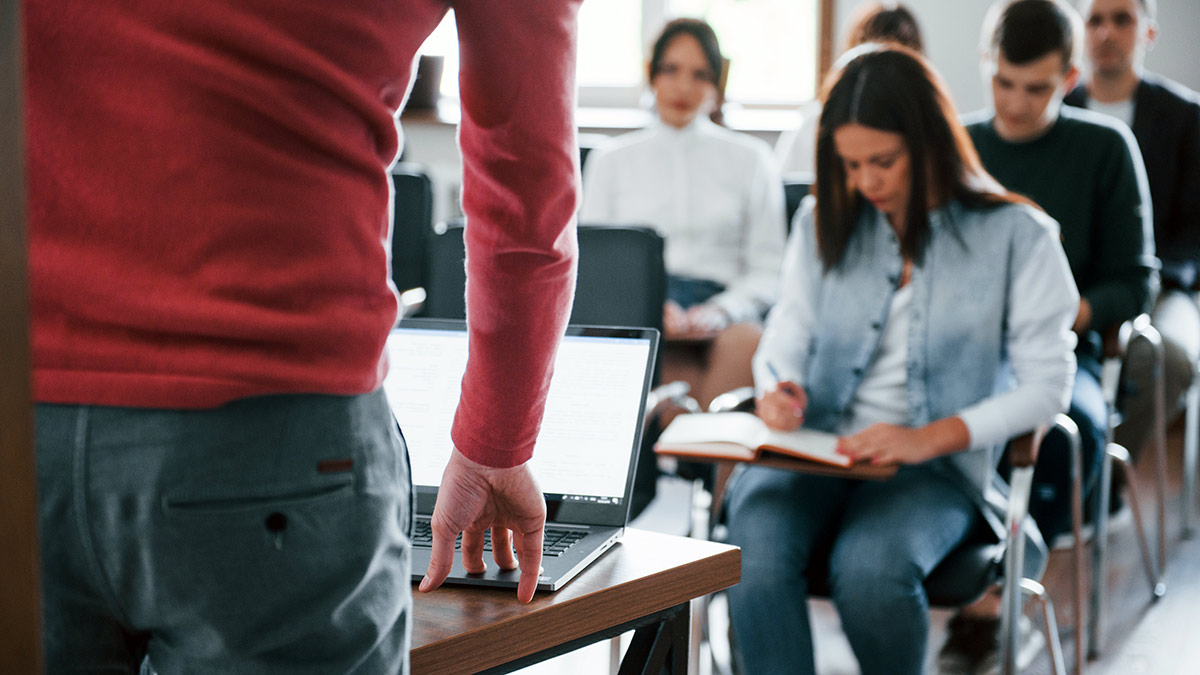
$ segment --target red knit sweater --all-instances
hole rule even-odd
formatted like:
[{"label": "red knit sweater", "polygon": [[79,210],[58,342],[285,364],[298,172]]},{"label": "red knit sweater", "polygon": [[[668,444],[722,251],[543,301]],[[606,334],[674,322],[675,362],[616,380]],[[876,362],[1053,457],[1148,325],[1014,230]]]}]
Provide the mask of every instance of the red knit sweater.
[{"label": "red knit sweater", "polygon": [[[387,369],[382,350],[398,306],[388,282],[388,182],[386,170],[398,150],[394,114],[407,90],[415,52],[446,9],[440,0],[216,0],[188,3],[147,0],[26,0],[25,7],[34,391],[40,402],[171,408],[209,408],[243,397],[275,393],[359,394],[377,389]],[[530,457],[573,287],[577,163],[572,119],[575,1],[463,0],[454,2],[462,51],[464,206],[468,219],[471,355],[453,435],[456,446],[474,461],[508,467]]]}]

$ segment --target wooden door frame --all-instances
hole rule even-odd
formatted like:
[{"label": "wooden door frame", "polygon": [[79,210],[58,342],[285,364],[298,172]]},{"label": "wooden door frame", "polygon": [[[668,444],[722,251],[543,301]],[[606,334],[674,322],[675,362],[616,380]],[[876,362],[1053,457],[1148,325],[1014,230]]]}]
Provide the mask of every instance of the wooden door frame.
[{"label": "wooden door frame", "polygon": [[33,411],[31,402],[29,304],[27,275],[26,196],[23,96],[23,53],[22,24],[19,0],[0,0],[0,539],[0,673],[39,673],[43,671],[41,637],[42,627],[35,464],[33,445]]}]

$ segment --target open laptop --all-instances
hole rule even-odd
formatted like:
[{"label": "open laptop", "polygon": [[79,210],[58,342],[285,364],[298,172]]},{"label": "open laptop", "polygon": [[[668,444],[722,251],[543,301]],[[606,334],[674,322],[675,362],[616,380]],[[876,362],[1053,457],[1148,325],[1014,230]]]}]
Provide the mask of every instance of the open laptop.
[{"label": "open laptop", "polygon": [[[541,429],[530,466],[546,496],[547,525],[539,590],[557,590],[617,541],[626,525],[641,434],[645,402],[652,375],[658,335],[654,329],[571,326],[559,347]],[[408,445],[416,503],[412,577],[417,582],[427,569],[431,547],[429,524],[441,476],[451,450],[450,432],[467,356],[467,335],[465,322],[425,319],[405,319],[388,337],[390,369],[383,385]],[[446,583],[516,587],[520,571],[500,571],[491,558],[490,539],[485,552],[486,573],[467,574],[456,551],[455,565]]]}]

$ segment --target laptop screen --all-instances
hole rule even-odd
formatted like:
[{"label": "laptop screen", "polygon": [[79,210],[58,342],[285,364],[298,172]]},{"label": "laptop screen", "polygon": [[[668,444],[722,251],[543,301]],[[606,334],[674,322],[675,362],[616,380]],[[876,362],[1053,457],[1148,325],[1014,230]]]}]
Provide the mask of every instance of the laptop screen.
[{"label": "laptop screen", "polygon": [[[656,332],[643,329],[571,327],[559,348],[544,415],[530,466],[546,496],[549,518],[560,521],[623,525],[641,433],[642,417],[656,349]],[[438,484],[451,450],[450,432],[467,357],[467,334],[463,321],[406,320],[389,335],[388,346],[390,366],[384,387],[408,446],[419,513],[431,513]]]}]

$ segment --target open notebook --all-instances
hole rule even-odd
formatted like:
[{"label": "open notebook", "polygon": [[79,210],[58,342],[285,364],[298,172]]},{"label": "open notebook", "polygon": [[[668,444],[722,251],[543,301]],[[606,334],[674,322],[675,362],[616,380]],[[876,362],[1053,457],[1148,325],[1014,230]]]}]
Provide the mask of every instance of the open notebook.
[{"label": "open notebook", "polygon": [[[641,441],[643,414],[657,347],[657,332],[651,329],[570,326],[559,349],[541,429],[530,466],[545,494],[548,518],[539,590],[557,590],[617,541],[627,522],[636,459]],[[388,341],[390,368],[384,387],[408,445],[416,502],[416,527],[412,567],[414,581],[419,580],[427,568],[429,555],[428,526],[442,472],[451,452],[450,432],[467,356],[467,335],[464,321],[408,319],[393,330]],[[519,572],[498,570],[489,551],[485,555],[488,571],[478,576],[465,573],[458,555],[448,583],[516,587]]]}]

